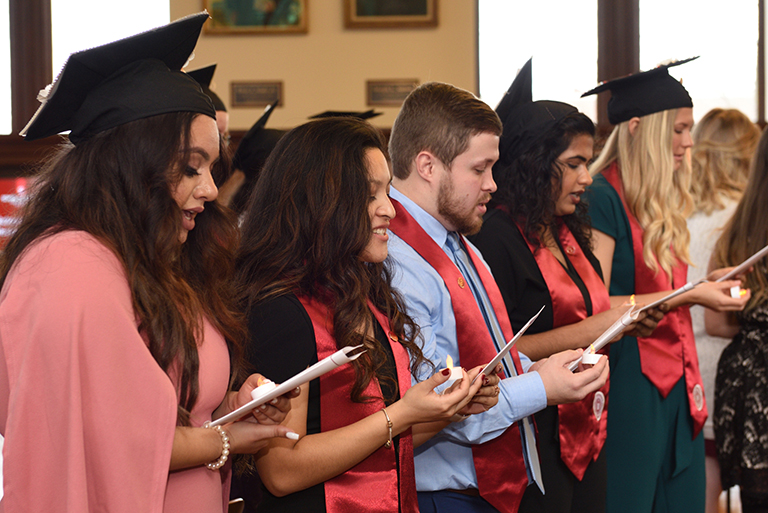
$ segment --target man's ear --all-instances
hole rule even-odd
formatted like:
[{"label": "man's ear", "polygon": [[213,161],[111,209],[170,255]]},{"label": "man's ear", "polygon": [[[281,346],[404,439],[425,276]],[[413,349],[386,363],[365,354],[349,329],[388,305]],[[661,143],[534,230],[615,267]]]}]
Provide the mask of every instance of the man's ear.
[{"label": "man's ear", "polygon": [[441,162],[436,156],[427,150],[423,150],[415,157],[415,170],[423,180],[432,183],[438,179],[439,169]]},{"label": "man's ear", "polygon": [[634,137],[636,131],[640,123],[640,118],[638,117],[633,117],[628,121],[629,125],[628,126],[630,134],[630,135]]}]

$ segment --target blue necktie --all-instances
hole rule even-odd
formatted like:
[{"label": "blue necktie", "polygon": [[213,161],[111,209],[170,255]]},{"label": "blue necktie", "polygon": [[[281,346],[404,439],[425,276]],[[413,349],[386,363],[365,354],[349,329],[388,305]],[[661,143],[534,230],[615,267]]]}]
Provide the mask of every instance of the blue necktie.
[{"label": "blue necktie", "polygon": [[[506,344],[501,328],[486,291],[474,266],[460,241],[460,235],[455,232],[449,232],[446,242],[453,255],[453,259],[470,288],[477,302],[493,340],[498,353]],[[525,452],[525,460],[530,480],[531,476],[543,494],[544,489],[538,453],[536,448],[535,435],[531,417],[521,418],[523,445]],[[508,353],[502,361],[507,376],[516,376],[517,372],[512,358]]]}]

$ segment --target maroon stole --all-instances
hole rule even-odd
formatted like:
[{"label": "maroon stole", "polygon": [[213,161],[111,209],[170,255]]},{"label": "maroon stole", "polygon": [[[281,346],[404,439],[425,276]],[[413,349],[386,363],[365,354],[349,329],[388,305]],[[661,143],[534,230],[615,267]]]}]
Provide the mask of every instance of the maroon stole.
[{"label": "maroon stole", "polygon": [[[707,410],[703,393],[689,307],[685,305],[674,309],[666,314],[651,336],[637,339],[642,372],[656,387],[665,399],[680,378],[684,377],[688,396],[689,410],[694,423],[693,437],[696,437],[702,428],[707,417]],[[635,294],[642,294],[680,288],[687,282],[687,265],[680,261],[673,269],[673,279],[671,284],[663,270],[655,273],[645,265],[643,257],[643,230],[636,219],[630,212],[625,201],[622,182],[616,162],[601,173],[618,193],[631,226],[635,267]]]},{"label": "maroon stole", "polygon": [[[604,444],[606,436],[607,420],[606,408],[609,383],[607,382],[598,392],[593,392],[579,402],[558,405],[560,450],[562,460],[577,479],[581,480],[589,464],[597,459]],[[525,237],[524,232],[518,224],[518,229],[523,236],[536,261],[550,294],[553,308],[553,328],[569,325],[587,318],[586,304],[580,291],[556,257],[547,248],[536,248]],[[566,225],[560,221],[558,238],[569,260],[584,283],[590,295],[594,314],[610,309],[610,298],[604,283],[588,260],[583,251]]]},{"label": "maroon stole", "polygon": [[[326,509],[328,513],[391,512],[398,511],[398,496],[402,513],[418,513],[418,507],[414,473],[413,444],[411,428],[399,435],[399,458],[400,478],[398,483],[396,453],[393,447],[388,449],[382,446],[365,459],[350,469],[324,483]],[[350,401],[350,394],[354,381],[354,368],[350,365],[343,365],[320,377],[321,411],[321,431],[326,432],[346,426],[378,412],[385,406],[378,380],[372,379],[363,394],[376,397],[372,402],[357,403]],[[312,321],[316,340],[318,359],[322,360],[338,350],[332,334],[332,317],[326,306],[312,298],[297,296]],[[410,359],[407,352],[390,329],[388,319],[369,302],[369,307],[379,323],[392,342],[391,346],[396,364],[399,390],[401,398],[411,386]],[[380,413],[382,425],[386,422],[384,415]]]},{"label": "maroon stole", "polygon": [[[412,217],[400,203],[391,199],[397,215],[391,220],[390,229],[416,251],[440,274],[450,294],[456,325],[460,364],[467,369],[486,364],[494,358],[496,350],[482,313],[471,291],[453,260],[444,252]],[[517,511],[528,481],[523,455],[521,435],[516,422],[500,436],[483,444],[471,445],[480,495],[499,511],[505,513],[513,513]],[[503,334],[508,341],[513,335],[501,294],[495,282],[483,263],[465,243],[465,247],[479,275],[497,315]],[[513,347],[511,352],[518,374],[523,374],[517,350]]]}]

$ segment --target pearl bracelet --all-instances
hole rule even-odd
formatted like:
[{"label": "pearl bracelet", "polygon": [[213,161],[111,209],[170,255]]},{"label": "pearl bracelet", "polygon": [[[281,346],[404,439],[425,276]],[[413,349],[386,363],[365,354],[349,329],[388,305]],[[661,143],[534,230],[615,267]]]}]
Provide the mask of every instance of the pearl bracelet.
[{"label": "pearl bracelet", "polygon": [[207,468],[213,471],[217,470],[223,466],[227,461],[230,450],[229,436],[225,430],[219,425],[211,426],[211,421],[207,421],[203,424],[203,428],[215,430],[221,437],[222,443],[222,449],[221,454],[217,460],[206,464]]},{"label": "pearl bracelet", "polygon": [[386,443],[384,445],[385,448],[389,449],[392,445],[392,432],[393,424],[386,410],[386,407],[381,410],[384,414],[386,419],[388,431],[388,439]]}]

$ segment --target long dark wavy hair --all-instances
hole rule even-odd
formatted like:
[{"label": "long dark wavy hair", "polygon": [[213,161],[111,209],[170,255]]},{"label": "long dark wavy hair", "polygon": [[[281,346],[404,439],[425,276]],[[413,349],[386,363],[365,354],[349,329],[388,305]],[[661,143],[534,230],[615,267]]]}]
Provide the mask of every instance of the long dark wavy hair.
[{"label": "long dark wavy hair", "polygon": [[386,156],[386,145],[380,132],[365,121],[351,118],[327,118],[307,123],[292,130],[283,136],[267,160],[249,202],[243,224],[242,245],[237,257],[237,280],[242,286],[240,298],[246,311],[261,301],[291,293],[312,297],[328,306],[333,318],[332,333],[338,348],[365,344],[366,354],[354,361],[355,377],[350,399],[363,403],[371,398],[362,394],[372,378],[388,379],[377,372],[386,361],[386,353],[379,343],[368,335],[375,321],[367,304],[368,299],[389,319],[392,330],[411,355],[411,370],[425,361],[421,351],[414,341],[418,333],[413,321],[406,315],[403,300],[392,288],[390,270],[385,263],[366,263],[359,258],[372,237],[372,226],[368,211],[371,186],[366,154],[369,149],[378,149]]},{"label": "long dark wavy hair", "polygon": [[[491,206],[502,206],[523,229],[525,238],[537,247],[543,247],[539,236],[548,225],[551,229],[553,234],[557,234],[556,202],[562,183],[562,163],[558,163],[558,158],[570,145],[574,138],[580,135],[595,136],[595,128],[593,123],[585,114],[574,112],[564,117],[547,133],[521,154],[515,155],[502,155],[493,168],[493,176],[498,188],[491,201]],[[591,249],[590,224],[586,203],[583,198],[577,205],[574,213],[560,218],[573,234],[578,244],[584,249]]]},{"label": "long dark wavy hair", "polygon": [[[147,338],[151,354],[166,373],[173,369],[180,395],[178,423],[189,426],[189,414],[199,394],[197,341],[202,332],[203,315],[225,336],[229,348],[233,382],[241,367],[244,327],[234,301],[234,252],[238,244],[237,224],[233,214],[215,202],[207,203],[204,212],[196,217],[195,226],[183,245],[179,241],[183,215],[172,195],[172,188],[180,181],[187,166],[191,124],[197,114],[182,112],[155,116],[121,125],[74,145],[66,141],[43,163],[20,222],[0,258],[0,288],[4,283],[11,267],[29,245],[39,240],[67,230],[82,230],[92,235],[112,251],[124,266],[140,331]],[[215,182],[221,184],[230,172],[229,156],[220,145],[221,157],[212,170]]]}]

